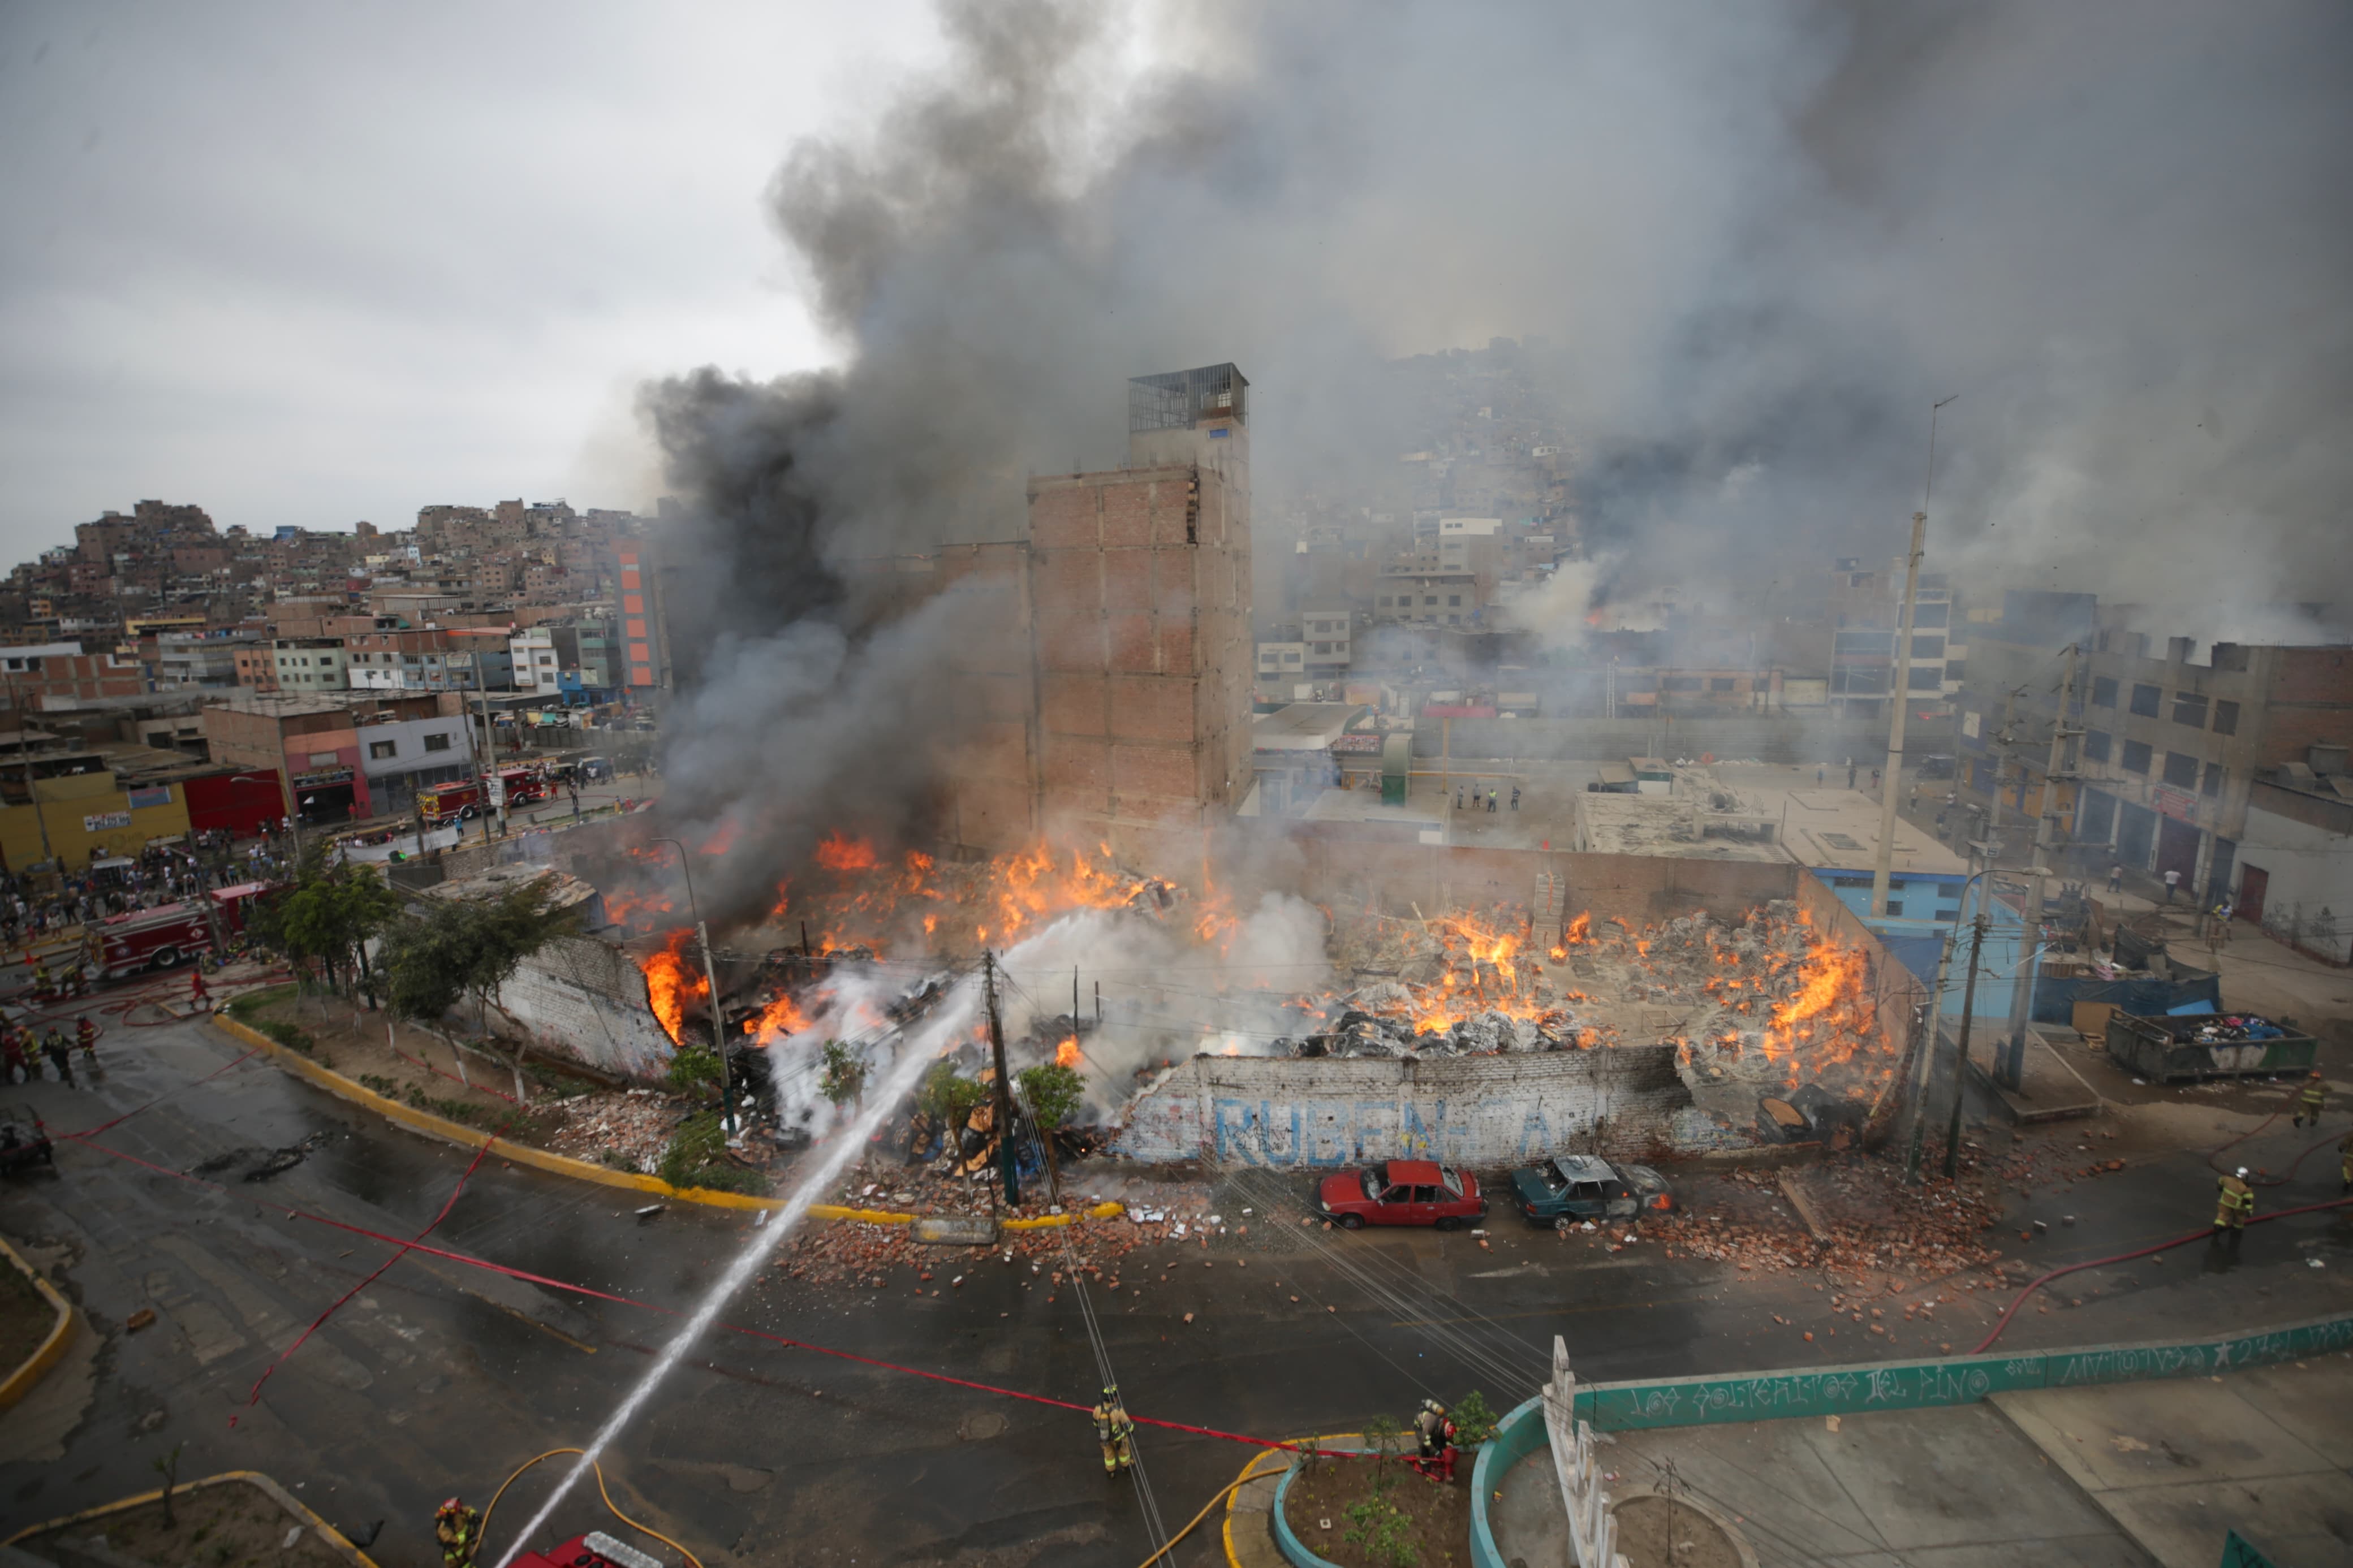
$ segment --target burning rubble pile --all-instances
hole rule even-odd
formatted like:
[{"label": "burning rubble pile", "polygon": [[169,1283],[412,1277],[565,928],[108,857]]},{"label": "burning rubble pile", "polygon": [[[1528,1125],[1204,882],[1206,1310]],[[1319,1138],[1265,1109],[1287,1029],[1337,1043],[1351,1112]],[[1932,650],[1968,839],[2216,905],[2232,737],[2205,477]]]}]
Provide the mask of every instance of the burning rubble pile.
[{"label": "burning rubble pile", "polygon": [[[1300,1055],[1384,1056],[1586,1049],[1613,1046],[1629,1037],[1670,1038],[1681,1047],[1683,1067],[1703,1081],[1790,1085],[1846,1066],[1857,1087],[1884,1077],[1894,1064],[1863,1060],[1882,1047],[1862,953],[1825,940],[1789,900],[1776,900],[1731,923],[1700,912],[1644,927],[1578,915],[1547,946],[1525,912],[1508,909],[1415,920],[1367,915],[1335,931],[1335,966],[1356,976],[1356,987],[1323,1008],[1333,1026],[1295,1042]],[[1672,1025],[1645,1037],[1635,1032],[1664,1012]]]}]

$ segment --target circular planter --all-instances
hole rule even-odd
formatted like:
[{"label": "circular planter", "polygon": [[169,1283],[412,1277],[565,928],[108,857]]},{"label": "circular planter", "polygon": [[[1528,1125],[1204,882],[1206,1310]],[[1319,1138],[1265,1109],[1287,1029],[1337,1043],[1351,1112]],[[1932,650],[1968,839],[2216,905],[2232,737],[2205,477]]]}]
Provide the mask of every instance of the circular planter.
[{"label": "circular planter", "polygon": [[[1736,1561],[1739,1568],[1759,1568],[1759,1561],[1752,1546],[1732,1522],[1707,1507],[1693,1500],[1686,1493],[1676,1493],[1672,1501],[1677,1516],[1688,1514],[1699,1522],[1694,1525],[1678,1524],[1676,1533],[1682,1536],[1687,1531],[1713,1532]],[[1621,1554],[1625,1551],[1622,1533],[1630,1521],[1647,1511],[1663,1511],[1666,1493],[1648,1486],[1630,1486],[1612,1496],[1610,1512],[1620,1520]],[[1638,1505],[1633,1515],[1627,1514],[1630,1505]],[[1705,1562],[1705,1556],[1694,1552],[1694,1559]]]},{"label": "circular planter", "polygon": [[[1300,1472],[1300,1462],[1294,1458],[1277,1486],[1270,1515],[1271,1525],[1278,1549],[1293,1568],[1340,1568],[1308,1547],[1288,1525],[1286,1507],[1290,1486]],[[1473,1484],[1479,1458],[1485,1450],[1485,1446],[1462,1451],[1457,1460],[1455,1485],[1467,1486]],[[1332,1449],[1358,1453],[1371,1452],[1356,1444],[1326,1439],[1320,1446]],[[1475,1493],[1472,1502],[1475,1533],[1480,1511]]]}]

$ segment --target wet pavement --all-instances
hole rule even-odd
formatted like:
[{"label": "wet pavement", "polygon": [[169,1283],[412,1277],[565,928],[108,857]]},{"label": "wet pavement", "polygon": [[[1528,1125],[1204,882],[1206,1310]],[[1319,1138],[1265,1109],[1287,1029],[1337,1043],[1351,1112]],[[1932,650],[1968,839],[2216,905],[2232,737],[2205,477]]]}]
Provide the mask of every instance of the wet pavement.
[{"label": "wet pavement", "polygon": [[[472,1155],[378,1123],[255,1057],[207,1026],[179,1025],[110,1037],[97,1086],[11,1085],[0,1099],[72,1131],[158,1100],[97,1141],[174,1173],[208,1167],[221,1186],[198,1185],[77,1144],[61,1144],[56,1173],[0,1184],[0,1231],[46,1260],[98,1331],[96,1353],[58,1370],[0,1426],[0,1518],[15,1527],[153,1485],[150,1458],[185,1442],[182,1476],[259,1468],[353,1531],[387,1520],[371,1554],[389,1568],[427,1568],[431,1508],[452,1492],[480,1505],[525,1459],[586,1439],[650,1363],[674,1320],[411,1253],[355,1295],[252,1393],[293,1339],[394,1254],[391,1245],[288,1215],[290,1206],[404,1238],[435,1219]],[[1491,1236],[1311,1232],[1271,1212],[1305,1192],[1305,1177],[1254,1172],[1220,1186],[1215,1205],[1253,1232],[1132,1254],[1121,1290],[1094,1292],[1108,1356],[1136,1414],[1255,1435],[1356,1429],[1367,1415],[1480,1387],[1500,1410],[1533,1391],[1556,1332],[1588,1379],[1797,1365],[1866,1355],[1857,1339],[1804,1344],[1798,1321],[1823,1300],[1802,1273],[1746,1281],[1729,1268],[1638,1247],[1614,1256],[1504,1222]],[[606,1474],[621,1508],[694,1546],[706,1562],[1134,1564],[1150,1549],[1134,1483],[1103,1479],[1084,1415],[720,1332],[701,1345],[610,1454]],[[965,1285],[918,1298],[902,1269],[880,1291],[807,1288],[769,1272],[725,1316],[759,1330],[1084,1405],[1100,1386],[1095,1355],[1071,1291],[1050,1302],[1025,1269],[951,1249],[937,1272]],[[670,1307],[687,1309],[751,1234],[750,1215],[676,1205],[640,1223],[634,1195],[506,1166],[493,1156],[476,1170],[429,1245]],[[2258,1228],[2228,1269],[2202,1273],[2197,1249],[2075,1279],[2047,1313],[2030,1307],[2010,1331],[2021,1346],[2151,1338],[2313,1315],[2353,1302],[2349,1222],[2316,1215]],[[2193,1155],[2151,1156],[2126,1173],[2013,1199],[2052,1231],[2018,1249],[2043,1266],[2173,1234],[2202,1221],[2212,1182]],[[1218,1438],[1145,1428],[1141,1444],[1159,1514],[1173,1530],[1238,1472],[1250,1449]],[[1939,1336],[1974,1343],[2000,1299],[1990,1291],[1940,1311]],[[491,1561],[543,1493],[538,1475],[520,1482],[491,1524]],[[1222,1563],[1214,1517],[1175,1554],[1182,1565]],[[557,1517],[566,1533],[609,1523],[586,1488]],[[242,1176],[310,1138],[303,1158],[265,1181]],[[1911,1331],[1882,1354],[1932,1353]]]}]

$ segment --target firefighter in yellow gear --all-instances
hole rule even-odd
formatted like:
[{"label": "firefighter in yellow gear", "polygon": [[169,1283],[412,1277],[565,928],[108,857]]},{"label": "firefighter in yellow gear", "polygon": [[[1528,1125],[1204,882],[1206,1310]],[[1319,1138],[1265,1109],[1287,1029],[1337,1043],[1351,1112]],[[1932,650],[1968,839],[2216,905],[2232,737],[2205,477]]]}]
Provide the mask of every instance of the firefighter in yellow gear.
[{"label": "firefighter in yellow gear", "polygon": [[2326,1097],[2326,1087],[2321,1071],[2314,1070],[2297,1095],[2292,1127],[2299,1127],[2307,1121],[2316,1127],[2321,1117]]},{"label": "firefighter in yellow gear", "polygon": [[1103,1390],[1103,1399],[1092,1411],[1106,1474],[1113,1474],[1124,1470],[1134,1464],[1133,1439],[1134,1423],[1124,1410],[1116,1385],[1107,1384]]},{"label": "firefighter in yellow gear", "polygon": [[441,1547],[444,1568],[470,1568],[479,1545],[480,1514],[455,1497],[446,1500],[436,1512],[435,1535]]},{"label": "firefighter in yellow gear", "polygon": [[37,958],[33,963],[31,972],[31,988],[36,994],[45,996],[51,992],[53,985],[52,976],[45,960]]},{"label": "firefighter in yellow gear", "polygon": [[2214,1222],[2214,1235],[2219,1239],[2227,1230],[2234,1245],[2242,1235],[2245,1225],[2253,1213],[2254,1198],[2253,1191],[2247,1182],[2248,1168],[2241,1167],[2234,1173],[2220,1177],[2218,1191],[2218,1208]]}]

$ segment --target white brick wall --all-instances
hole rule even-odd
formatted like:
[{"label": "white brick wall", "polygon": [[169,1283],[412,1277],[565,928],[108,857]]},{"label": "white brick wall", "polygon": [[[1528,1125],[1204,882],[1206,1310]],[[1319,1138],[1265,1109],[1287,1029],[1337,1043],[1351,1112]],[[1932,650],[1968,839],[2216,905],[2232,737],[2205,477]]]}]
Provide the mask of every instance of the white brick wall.
[{"label": "white brick wall", "polygon": [[503,1010],[531,1031],[535,1042],[552,1052],[572,1056],[599,1069],[644,1079],[666,1072],[672,1052],[671,1043],[650,1010],[641,973],[624,952],[592,938],[557,939],[525,961],[502,989],[499,1000]]},{"label": "white brick wall", "polygon": [[1675,1114],[1693,1103],[1674,1070],[1672,1045],[1602,1050],[1472,1057],[1411,1062],[1389,1059],[1198,1057],[1171,1069],[1131,1105],[1114,1146],[1118,1154],[1147,1162],[1209,1158],[1244,1165],[1334,1167],[1393,1157],[1430,1157],[1478,1165],[1517,1163],[1585,1143],[1599,1121],[1604,1149],[1632,1155],[1674,1142]]}]

